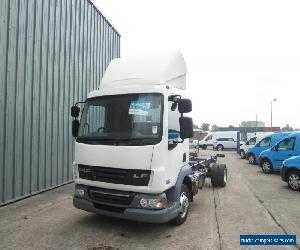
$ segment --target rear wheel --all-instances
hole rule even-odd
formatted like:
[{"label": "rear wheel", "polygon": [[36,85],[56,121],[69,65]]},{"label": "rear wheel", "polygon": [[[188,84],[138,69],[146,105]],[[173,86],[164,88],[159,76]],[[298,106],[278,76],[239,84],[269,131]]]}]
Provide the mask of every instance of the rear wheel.
[{"label": "rear wheel", "polygon": [[217,147],[218,152],[219,151],[223,151],[224,148],[223,145],[219,144]]},{"label": "rear wheel", "polygon": [[272,173],[273,169],[272,164],[270,161],[271,160],[266,159],[262,159],[261,164],[262,170],[265,174],[269,174]]},{"label": "rear wheel", "polygon": [[213,187],[218,187],[216,186],[222,187],[226,186],[227,182],[227,168],[225,164],[214,164],[211,169],[211,182]]},{"label": "rear wheel", "polygon": [[189,191],[186,185],[182,183],[181,188],[179,203],[180,209],[178,216],[174,219],[173,218],[172,223],[176,225],[180,225],[184,223],[186,220],[188,215],[189,209],[189,205],[190,203],[189,198],[190,196]]},{"label": "rear wheel", "polygon": [[202,148],[202,149],[206,150],[204,149],[207,149],[207,145],[203,145]]},{"label": "rear wheel", "polygon": [[296,191],[300,191],[300,171],[291,171],[288,175],[287,179],[288,185],[292,190]]},{"label": "rear wheel", "polygon": [[248,158],[249,163],[253,165],[254,163],[255,165],[256,161],[254,154],[251,153],[249,156],[249,160]]},{"label": "rear wheel", "polygon": [[243,149],[242,151],[241,149],[240,154],[241,159],[245,159],[246,157],[245,151]]}]

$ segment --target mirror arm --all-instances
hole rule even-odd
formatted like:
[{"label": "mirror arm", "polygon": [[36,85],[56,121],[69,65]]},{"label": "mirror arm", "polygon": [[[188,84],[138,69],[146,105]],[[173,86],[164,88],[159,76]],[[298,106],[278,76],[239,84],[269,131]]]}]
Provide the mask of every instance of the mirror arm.
[{"label": "mirror arm", "polygon": [[177,102],[177,98],[181,99],[181,95],[171,95],[168,97],[168,101]]},{"label": "mirror arm", "polygon": [[83,104],[87,102],[85,101],[79,101],[81,102],[76,102],[74,106],[78,106],[79,104]]}]

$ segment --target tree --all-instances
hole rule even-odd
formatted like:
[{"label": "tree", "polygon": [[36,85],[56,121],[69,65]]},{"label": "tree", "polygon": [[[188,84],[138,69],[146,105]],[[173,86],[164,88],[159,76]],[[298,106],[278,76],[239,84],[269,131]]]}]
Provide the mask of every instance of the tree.
[{"label": "tree", "polygon": [[193,124],[193,128],[196,129],[198,129],[199,128],[197,124]]},{"label": "tree", "polygon": [[211,131],[215,132],[219,130],[219,127],[215,124],[213,124],[211,130]]},{"label": "tree", "polygon": [[204,123],[201,125],[201,129],[204,131],[209,131],[210,124],[206,123]]},{"label": "tree", "polygon": [[261,121],[242,121],[240,125],[238,126],[243,127],[265,127],[265,123]]},{"label": "tree", "polygon": [[229,129],[233,129],[236,128],[232,125],[229,125],[228,127]]}]

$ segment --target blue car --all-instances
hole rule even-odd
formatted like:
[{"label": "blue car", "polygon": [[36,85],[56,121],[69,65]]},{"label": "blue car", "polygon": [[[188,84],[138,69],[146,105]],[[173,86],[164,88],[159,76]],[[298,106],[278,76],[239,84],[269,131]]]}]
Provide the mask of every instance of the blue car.
[{"label": "blue car", "polygon": [[264,173],[268,174],[274,171],[280,171],[281,167],[282,167],[283,161],[293,156],[295,156],[300,155],[300,132],[295,132],[284,138],[276,144],[271,148],[262,152],[259,157],[258,162]]},{"label": "blue car", "polygon": [[300,156],[294,156],[290,158],[289,158],[283,162],[283,165],[280,172],[282,180],[288,183],[288,185],[292,190],[296,191],[300,191]]},{"label": "blue car", "polygon": [[267,136],[261,140],[253,147],[249,149],[247,154],[247,158],[250,164],[256,164],[258,159],[261,152],[268,149],[272,147],[279,141],[283,138],[291,134],[291,132],[277,132]]}]

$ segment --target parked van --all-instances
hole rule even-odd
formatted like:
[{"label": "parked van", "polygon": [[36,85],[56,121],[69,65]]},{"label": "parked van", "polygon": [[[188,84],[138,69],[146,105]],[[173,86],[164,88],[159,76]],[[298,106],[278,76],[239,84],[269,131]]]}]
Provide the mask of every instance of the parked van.
[{"label": "parked van", "polygon": [[225,149],[237,149],[237,139],[235,139],[231,137],[219,137],[221,138],[217,138],[213,143],[213,149],[216,150],[221,151]]},{"label": "parked van", "polygon": [[277,143],[272,147],[269,149],[262,152],[259,157],[258,162],[264,173],[268,174],[274,171],[280,171],[281,167],[282,167],[283,161],[293,156],[295,156],[300,155],[300,132],[295,132],[284,138]]},{"label": "parked van", "polygon": [[198,144],[199,148],[205,149],[209,146],[214,146],[214,142],[219,138],[231,138],[235,141],[237,141],[238,134],[240,134],[240,132],[238,131],[218,131],[216,132],[211,132],[205,137],[201,140],[200,140]]},{"label": "parked van", "polygon": [[[249,149],[255,146],[256,144],[257,143],[265,137],[272,134],[271,132],[269,133],[257,133],[256,135],[252,135],[240,148],[239,153],[241,158],[244,159],[246,158],[248,152],[248,148]],[[252,132],[251,134],[253,134]]]},{"label": "parked van", "polygon": [[272,147],[283,138],[291,134],[291,132],[277,132],[265,137],[261,140],[253,147],[248,149],[247,158],[250,164],[256,164],[258,159],[261,152],[268,149]]},{"label": "parked van", "polygon": [[280,172],[282,180],[288,183],[288,185],[292,190],[296,191],[300,191],[300,155],[296,156],[291,157],[284,161]]}]

